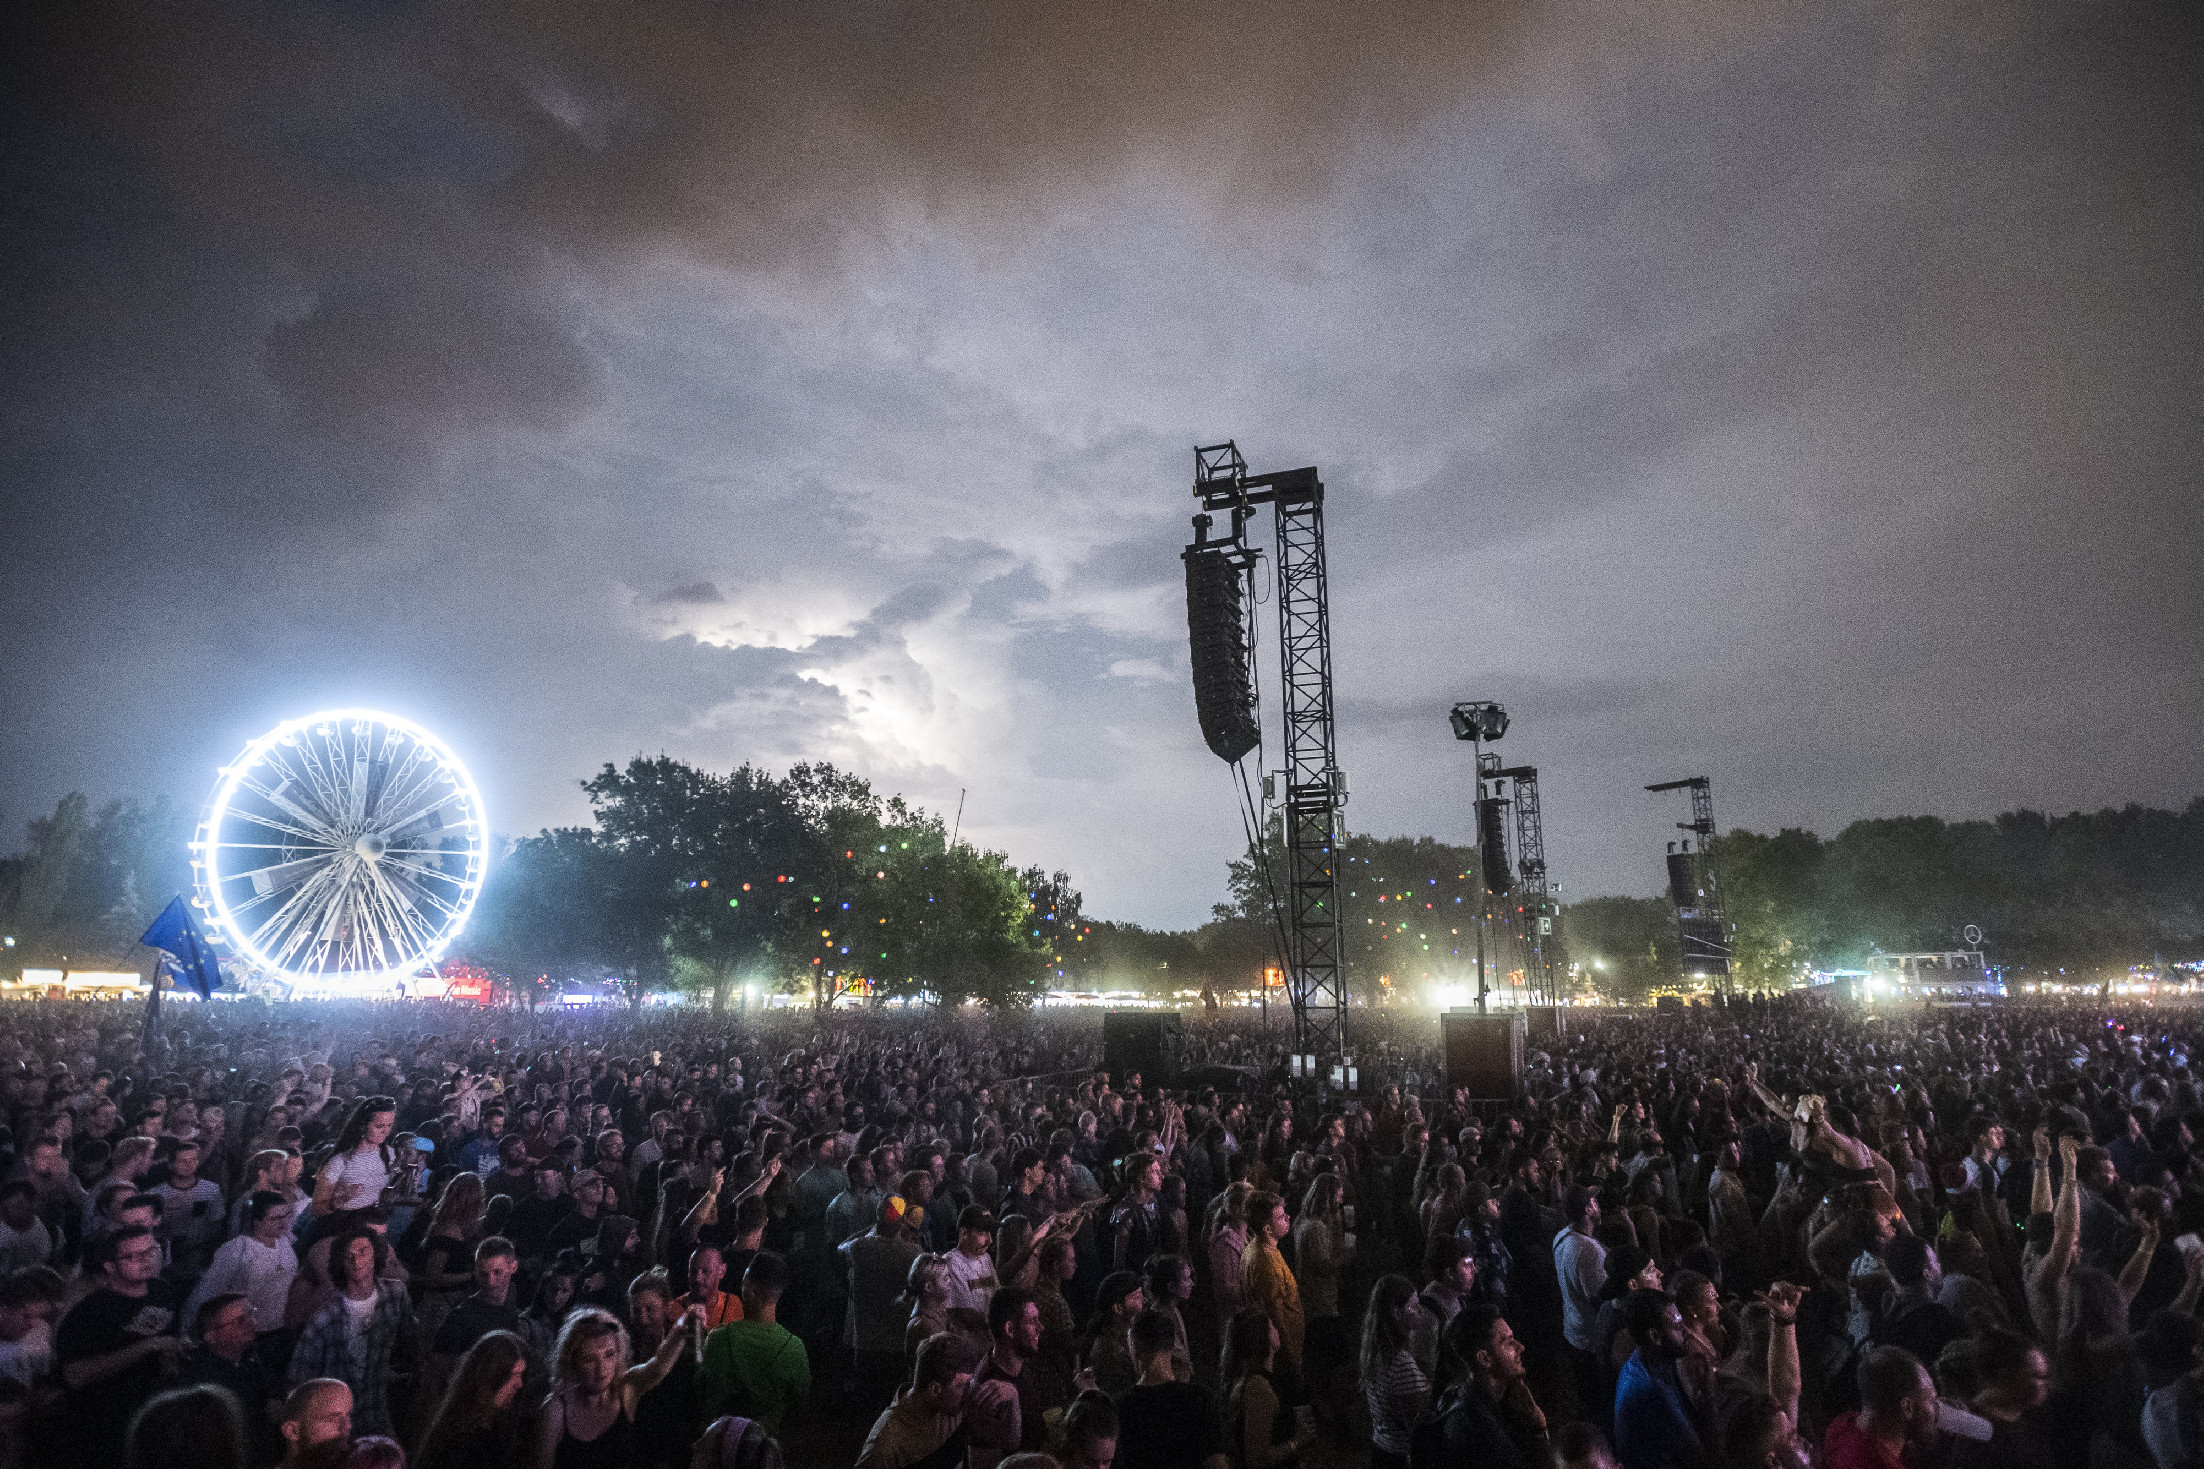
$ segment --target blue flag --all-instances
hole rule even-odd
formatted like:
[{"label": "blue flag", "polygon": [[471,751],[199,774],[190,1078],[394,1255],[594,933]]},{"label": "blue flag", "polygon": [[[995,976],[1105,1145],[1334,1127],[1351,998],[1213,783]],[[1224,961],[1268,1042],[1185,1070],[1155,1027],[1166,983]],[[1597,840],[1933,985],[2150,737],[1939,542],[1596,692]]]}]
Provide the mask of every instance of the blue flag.
[{"label": "blue flag", "polygon": [[164,966],[172,970],[205,1000],[222,983],[216,956],[193,920],[182,898],[173,899],[142,936],[141,944],[164,952]]}]

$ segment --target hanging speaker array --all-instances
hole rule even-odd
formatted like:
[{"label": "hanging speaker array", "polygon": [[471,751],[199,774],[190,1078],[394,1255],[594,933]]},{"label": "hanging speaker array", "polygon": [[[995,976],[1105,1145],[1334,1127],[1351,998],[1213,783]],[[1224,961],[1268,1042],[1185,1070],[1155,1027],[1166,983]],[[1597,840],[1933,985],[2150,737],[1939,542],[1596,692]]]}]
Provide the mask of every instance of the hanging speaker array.
[{"label": "hanging speaker array", "polygon": [[1243,575],[1237,549],[1227,544],[1212,545],[1196,542],[1183,552],[1192,674],[1199,725],[1207,746],[1222,760],[1235,763],[1260,744],[1243,599]]}]

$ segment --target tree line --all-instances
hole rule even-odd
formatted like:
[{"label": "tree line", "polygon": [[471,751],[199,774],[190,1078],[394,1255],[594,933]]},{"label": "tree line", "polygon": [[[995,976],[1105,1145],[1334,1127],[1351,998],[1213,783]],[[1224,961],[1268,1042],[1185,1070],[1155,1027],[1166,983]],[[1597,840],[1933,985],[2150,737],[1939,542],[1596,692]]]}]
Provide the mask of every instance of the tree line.
[{"label": "tree line", "polygon": [[[1226,867],[1227,898],[1199,928],[1167,932],[1088,917],[1069,877],[952,839],[941,818],[827,763],[798,764],[781,776],[747,763],[723,775],[660,756],[606,766],[584,784],[592,822],[517,839],[495,863],[461,956],[519,979],[617,976],[631,995],[686,990],[723,1005],[744,988],[801,993],[820,1005],[849,994],[1026,1004],[1048,990],[1241,990],[1283,961],[1284,943],[1272,896],[1285,875],[1278,827]],[[1733,931],[1735,985],[1780,989],[1811,968],[1859,967],[1871,953],[1961,948],[1972,924],[1990,961],[2031,977],[2204,957],[2204,797],[2175,812],[2134,805],[2056,817],[2023,809],[1978,822],[1909,817],[1856,821],[1830,839],[1796,827],[1767,835],[1739,828],[1714,839],[1707,856]],[[129,964],[144,924],[172,894],[190,892],[189,813],[164,801],[91,803],[76,793],[28,824],[26,849],[0,861],[0,922],[20,963]],[[1479,853],[1429,838],[1349,835],[1340,846],[1348,985],[1365,999],[1424,1001],[1432,984],[1473,983]],[[1663,897],[1606,895],[1562,907],[1548,948],[1556,965],[1611,998],[1634,999],[1679,977],[1675,913]],[[1487,943],[1502,985],[1526,961],[1532,916],[1499,899]]]},{"label": "tree line", "polygon": [[1986,820],[1951,822],[1924,816],[1857,821],[1829,840],[1797,827],[1766,835],[1740,829],[1716,838],[1709,851],[1724,909],[1734,926],[1734,967],[1741,984],[1776,986],[1805,968],[1856,967],[1872,953],[1966,949],[1965,929],[1979,928],[1986,959],[2035,979],[2065,971],[2096,976],[2131,966],[2204,958],[2204,797],[2177,812],[2135,805],[2057,816],[2021,809]]},{"label": "tree line", "polygon": [[941,818],[829,764],[797,764],[783,777],[746,763],[723,776],[662,756],[606,766],[583,786],[592,807],[592,825],[549,830],[515,841],[491,876],[465,943],[470,958],[518,977],[617,975],[632,996],[675,989],[705,995],[720,1009],[740,990],[802,993],[822,1007],[849,993],[880,1000],[926,994],[951,1004],[971,997],[995,1005],[1024,1005],[1055,982],[1063,951],[1084,940],[1080,897],[1065,873],[1013,865],[1007,855],[952,839]]}]

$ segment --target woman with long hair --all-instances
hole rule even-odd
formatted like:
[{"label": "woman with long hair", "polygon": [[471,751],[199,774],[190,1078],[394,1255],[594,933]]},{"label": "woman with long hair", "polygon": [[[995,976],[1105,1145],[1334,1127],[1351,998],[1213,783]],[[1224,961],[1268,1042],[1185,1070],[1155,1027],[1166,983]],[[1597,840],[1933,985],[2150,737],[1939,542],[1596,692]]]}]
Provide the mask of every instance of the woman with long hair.
[{"label": "woman with long hair", "polygon": [[438,1198],[421,1249],[417,1272],[412,1282],[425,1336],[432,1338],[454,1305],[474,1288],[473,1251],[483,1237],[484,1184],[478,1174],[464,1170],[448,1180]]},{"label": "woman with long hair", "polygon": [[1293,1150],[1292,1141],[1294,1126],[1291,1111],[1281,1110],[1273,1115],[1267,1122],[1256,1160],[1250,1169],[1250,1180],[1259,1191],[1283,1192],[1289,1177]]},{"label": "woman with long hair", "polygon": [[1723,1420],[1719,1452],[1714,1469],[1805,1469],[1811,1461],[1810,1453],[1797,1434],[1795,1421],[1781,1405],[1764,1396],[1755,1395],[1741,1400]]},{"label": "woman with long hair", "polygon": [[578,1295],[580,1267],[571,1256],[562,1256],[550,1264],[538,1281],[530,1303],[521,1315],[520,1334],[529,1347],[531,1356],[539,1362],[550,1360],[564,1322]]},{"label": "woman with long hair", "polygon": [[645,1363],[631,1365],[629,1340],[624,1326],[611,1313],[587,1307],[570,1314],[557,1339],[554,1361],[554,1384],[538,1415],[534,1469],[623,1469],[638,1455],[639,1443],[635,1420],[636,1402],[666,1377],[702,1314],[702,1307],[690,1307]]},{"label": "woman with long hair", "polygon": [[1035,1245],[1035,1228],[1031,1218],[1020,1213],[1001,1217],[994,1253],[1000,1285],[1030,1290],[1034,1287],[1038,1273]]},{"label": "woman with long hair", "polygon": [[648,1267],[641,1243],[641,1229],[637,1220],[621,1214],[608,1214],[600,1219],[595,1251],[581,1277],[581,1301],[616,1312],[625,1303],[629,1287]]},{"label": "woman with long hair", "polygon": [[360,1211],[377,1205],[391,1185],[394,1154],[388,1142],[395,1125],[397,1103],[389,1096],[374,1096],[361,1101],[346,1121],[333,1150],[317,1174],[311,1205],[317,1235],[338,1233]]},{"label": "woman with long hair", "polygon": [[247,1158],[242,1171],[244,1182],[236,1194],[228,1215],[228,1234],[232,1238],[249,1230],[247,1214],[252,1194],[260,1191],[276,1192],[288,1202],[297,1203],[288,1181],[289,1154],[279,1148],[259,1150]]},{"label": "woman with long hair", "polygon": [[520,1336],[499,1329],[482,1336],[464,1355],[424,1437],[414,1469],[519,1469],[526,1437],[526,1414],[519,1404],[526,1372],[526,1351]]},{"label": "woman with long hair", "polygon": [[127,1426],[124,1469],[247,1469],[247,1430],[236,1398],[227,1391],[208,1383],[163,1393],[143,1403]]},{"label": "woman with long hair", "polygon": [[1738,1342],[1717,1370],[1713,1387],[1717,1420],[1725,1420],[1742,1401],[1755,1396],[1768,1398],[1783,1411],[1795,1429],[1798,1421],[1802,1376],[1796,1325],[1803,1289],[1793,1282],[1777,1281],[1739,1312]]},{"label": "woman with long hair", "polygon": [[1231,1183],[1221,1195],[1213,1209],[1206,1245],[1213,1291],[1221,1337],[1241,1307],[1241,1265],[1248,1242],[1246,1202],[1254,1190],[1244,1178]]},{"label": "woman with long hair", "polygon": [[950,1329],[948,1280],[943,1255],[928,1253],[914,1257],[908,1270],[903,1297],[910,1302],[910,1316],[905,1335],[906,1373],[915,1368],[918,1347],[929,1336]]},{"label": "woman with long hair", "polygon": [[1076,1242],[1072,1236],[1051,1234],[1042,1244],[1038,1252],[1037,1282],[1032,1292],[1042,1320],[1042,1358],[1051,1365],[1051,1378],[1060,1377],[1069,1383],[1077,1353],[1075,1314],[1063,1293],[1063,1285],[1075,1277],[1077,1269]]},{"label": "woman with long hair", "polygon": [[2048,1469],[2057,1462],[2054,1436],[2043,1421],[2043,1410],[2050,1392],[2051,1367],[2044,1353],[2031,1340],[2004,1329],[1993,1329],[1965,1343],[1975,1379],[1975,1390],[1968,1396],[1969,1406],[1993,1426],[1988,1441],[1960,1443],[1952,1462],[1963,1469]]},{"label": "woman with long hair", "polygon": [[1419,1219],[1424,1240],[1429,1240],[1454,1233],[1461,1222],[1467,1199],[1467,1180],[1462,1166],[1448,1161],[1437,1168],[1433,1190],[1422,1206]]},{"label": "woman with long hair", "polygon": [[1303,1198],[1301,1213],[1293,1228],[1294,1268],[1305,1320],[1305,1380],[1312,1404],[1326,1421],[1338,1413],[1341,1388],[1335,1381],[1349,1354],[1349,1344],[1339,1299],[1341,1278],[1354,1256],[1354,1246],[1344,1227],[1342,1214],[1343,1184],[1336,1174],[1322,1172],[1313,1178]]},{"label": "woman with long hair", "polygon": [[1156,1252],[1191,1258],[1186,1181],[1182,1174],[1168,1171],[1164,1174],[1156,1205],[1157,1236]]},{"label": "woman with long hair", "polygon": [[388,1396],[393,1375],[417,1339],[409,1295],[403,1283],[377,1279],[377,1237],[364,1227],[334,1237],[328,1254],[332,1295],[313,1310],[301,1333],[290,1366],[293,1386],[321,1376],[345,1382],[355,1395],[352,1420],[357,1432],[384,1435],[394,1431]]},{"label": "woman with long hair", "polygon": [[1359,1369],[1371,1420],[1372,1442],[1371,1469],[1407,1469],[1410,1440],[1416,1424],[1431,1408],[1431,1382],[1414,1359],[1411,1344],[1418,1314],[1423,1310],[1411,1280],[1394,1273],[1380,1278],[1373,1286],[1364,1319]]},{"label": "woman with long hair", "polygon": [[1314,1429],[1300,1429],[1272,1375],[1279,1346],[1278,1330],[1262,1310],[1250,1306],[1237,1312],[1225,1328],[1219,1379],[1224,1385],[1226,1435],[1238,1469],[1284,1469],[1295,1464],[1314,1441]]}]

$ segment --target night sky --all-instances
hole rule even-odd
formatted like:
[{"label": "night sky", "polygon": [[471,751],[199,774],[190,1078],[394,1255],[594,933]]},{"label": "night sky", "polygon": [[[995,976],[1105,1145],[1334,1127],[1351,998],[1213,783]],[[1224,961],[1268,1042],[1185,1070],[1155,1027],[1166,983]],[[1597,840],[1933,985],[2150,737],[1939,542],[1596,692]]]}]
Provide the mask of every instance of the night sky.
[{"label": "night sky", "polygon": [[641,751],[719,765],[829,758],[948,813],[966,789],[965,834],[1072,873],[1096,914],[1176,927],[1203,919],[1241,838],[1230,783],[1195,728],[1179,581],[1195,443],[1235,437],[1258,470],[1317,463],[1327,481],[1340,749],[1357,830],[1468,836],[1467,756],[1444,719],[1456,699],[1500,699],[1516,718],[1502,752],[1543,767],[1549,857],[1565,896],[1654,891],[1683,798],[1643,795],[1648,780],[1708,773],[1722,825],[1839,827],[1862,816],[2184,802],[2204,788],[2203,441],[2204,25],[2194,4],[1099,4],[74,4],[19,7],[0,55],[4,179],[0,846],[66,791],[203,801],[219,764],[278,719],[334,704],[383,706],[436,728],[473,766],[500,832],[580,820],[579,777]]}]

